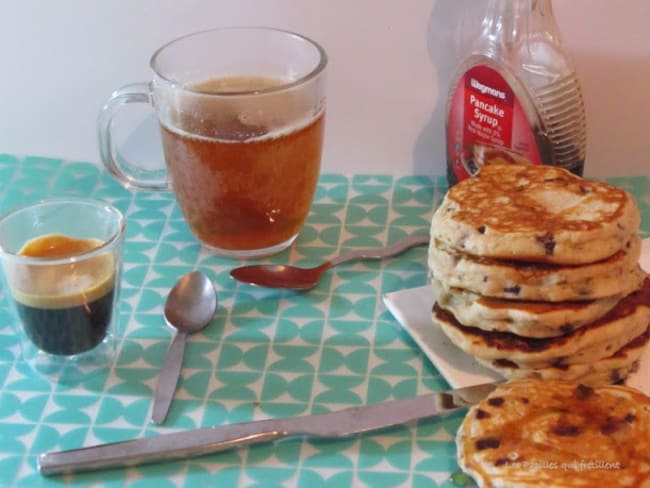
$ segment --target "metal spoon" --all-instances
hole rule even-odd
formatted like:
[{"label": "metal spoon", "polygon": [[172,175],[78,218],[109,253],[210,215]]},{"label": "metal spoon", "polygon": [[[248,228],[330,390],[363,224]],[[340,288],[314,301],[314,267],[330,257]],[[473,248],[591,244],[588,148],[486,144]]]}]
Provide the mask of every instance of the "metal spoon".
[{"label": "metal spoon", "polygon": [[355,259],[380,259],[397,255],[413,247],[425,245],[429,242],[429,235],[414,235],[403,239],[386,248],[356,250],[343,254],[320,265],[312,268],[303,268],[287,265],[276,265],[270,264],[248,265],[233,269],[230,274],[236,280],[253,285],[271,288],[278,288],[300,290],[306,290],[316,286],[322,274],[331,267]]},{"label": "metal spoon", "polygon": [[154,400],[152,414],[152,421],[157,424],[161,424],[165,420],[177,385],[182,365],[187,334],[201,330],[209,324],[216,311],[217,305],[217,296],[213,284],[207,276],[199,271],[194,271],[184,275],[173,287],[167,299],[164,310],[164,317],[168,324],[178,330],[168,350],[158,381],[154,395]]}]

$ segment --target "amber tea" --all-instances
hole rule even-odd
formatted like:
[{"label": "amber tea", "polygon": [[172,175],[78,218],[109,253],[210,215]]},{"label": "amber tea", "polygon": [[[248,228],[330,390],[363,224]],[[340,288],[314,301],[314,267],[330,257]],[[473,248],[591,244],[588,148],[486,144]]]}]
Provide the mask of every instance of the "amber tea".
[{"label": "amber tea", "polygon": [[[295,105],[291,93],[271,96],[264,102],[256,102],[254,109],[236,98],[214,101],[186,114],[172,113],[169,118],[171,122],[161,121],[163,148],[172,186],[185,218],[195,235],[206,244],[224,250],[248,250],[272,247],[294,239],[308,214],[318,179],[323,141],[324,115],[322,111],[306,120],[295,120],[290,108]],[[278,85],[278,80],[257,77],[244,78],[212,79],[191,87],[207,92],[218,90],[223,93],[272,87]]]}]

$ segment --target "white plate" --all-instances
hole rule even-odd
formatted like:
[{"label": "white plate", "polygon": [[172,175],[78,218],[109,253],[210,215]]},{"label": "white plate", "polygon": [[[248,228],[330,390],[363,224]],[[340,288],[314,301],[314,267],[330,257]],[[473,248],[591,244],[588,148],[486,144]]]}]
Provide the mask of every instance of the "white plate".
[{"label": "white plate", "polygon": [[[424,353],[447,381],[451,387],[456,388],[473,385],[500,379],[500,375],[479,364],[470,356],[454,345],[438,328],[433,326],[431,316],[431,310],[434,303],[433,291],[429,285],[385,294],[382,298],[386,306],[418,345]],[[626,383],[650,395],[650,348],[646,347],[637,372],[629,376]],[[650,273],[650,239],[645,239],[642,243],[642,251],[640,262],[643,269]]]}]

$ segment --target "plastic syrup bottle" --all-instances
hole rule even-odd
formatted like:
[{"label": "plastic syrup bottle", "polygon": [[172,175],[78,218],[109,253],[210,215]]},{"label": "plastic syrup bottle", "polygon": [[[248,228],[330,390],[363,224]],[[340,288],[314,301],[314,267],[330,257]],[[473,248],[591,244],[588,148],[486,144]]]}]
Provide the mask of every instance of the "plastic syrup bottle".
[{"label": "plastic syrup bottle", "polygon": [[480,34],[474,41],[467,56],[462,62],[452,81],[447,114],[447,173],[450,186],[476,173],[482,165],[497,161],[519,163],[548,164],[565,168],[579,175],[583,172],[586,143],[586,126],[584,104],[578,78],[572,63],[562,46],[558,27],[553,14],[551,0],[489,0],[487,13],[483,20]]}]

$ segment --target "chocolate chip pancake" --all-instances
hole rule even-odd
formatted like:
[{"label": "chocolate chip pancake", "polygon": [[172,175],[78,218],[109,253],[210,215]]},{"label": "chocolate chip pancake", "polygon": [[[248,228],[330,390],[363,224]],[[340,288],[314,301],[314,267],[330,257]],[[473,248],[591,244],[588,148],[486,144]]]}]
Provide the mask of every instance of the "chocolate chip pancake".
[{"label": "chocolate chip pancake", "polygon": [[592,386],[617,383],[624,379],[630,374],[638,370],[642,354],[650,338],[650,330],[647,330],[626,344],[612,355],[591,363],[583,364],[560,364],[543,368],[532,369],[519,367],[514,363],[506,361],[482,363],[508,379],[574,380]]},{"label": "chocolate chip pancake", "polygon": [[636,231],[640,221],[639,211],[633,197],[624,190],[603,182],[585,180],[561,168],[542,165],[492,164],[481,168],[476,176],[462,181],[448,191],[440,207],[433,216],[431,230],[432,240],[437,240],[456,251],[486,258],[566,264],[584,264],[603,260],[618,252]]},{"label": "chocolate chip pancake", "polygon": [[460,288],[446,288],[438,279],[432,278],[431,282],[436,301],[440,307],[452,313],[457,320],[464,325],[490,331],[507,332],[527,337],[551,337],[561,335],[588,324],[603,316],[613,308],[624,295],[622,294],[586,301],[545,302],[539,301],[510,300],[499,298],[486,297]]},{"label": "chocolate chip pancake", "polygon": [[638,261],[640,254],[640,238],[634,234],[622,248],[604,260],[579,266],[499,260],[479,257],[459,252],[440,241],[432,241],[429,248],[429,266],[434,278],[442,282],[449,287],[457,287],[486,296],[518,300],[551,301],[589,300],[626,293],[638,287],[644,278],[644,273],[639,269]]},{"label": "chocolate chip pancake", "polygon": [[456,439],[459,466],[475,480],[479,487],[598,487],[602,486],[631,487],[650,487],[650,398],[633,388],[611,385],[592,388],[576,382],[556,381],[522,380],[509,382],[500,386],[483,401],[470,409],[458,431]]},{"label": "chocolate chip pancake", "polygon": [[531,338],[519,336],[511,333],[487,331],[461,324],[452,314],[435,304],[432,313],[433,321],[457,347],[486,364],[509,362],[523,368],[535,368],[571,364],[587,364],[609,356],[646,330],[650,321],[650,278],[647,278],[641,289],[625,297],[606,315],[590,324],[556,337],[540,338]]}]

